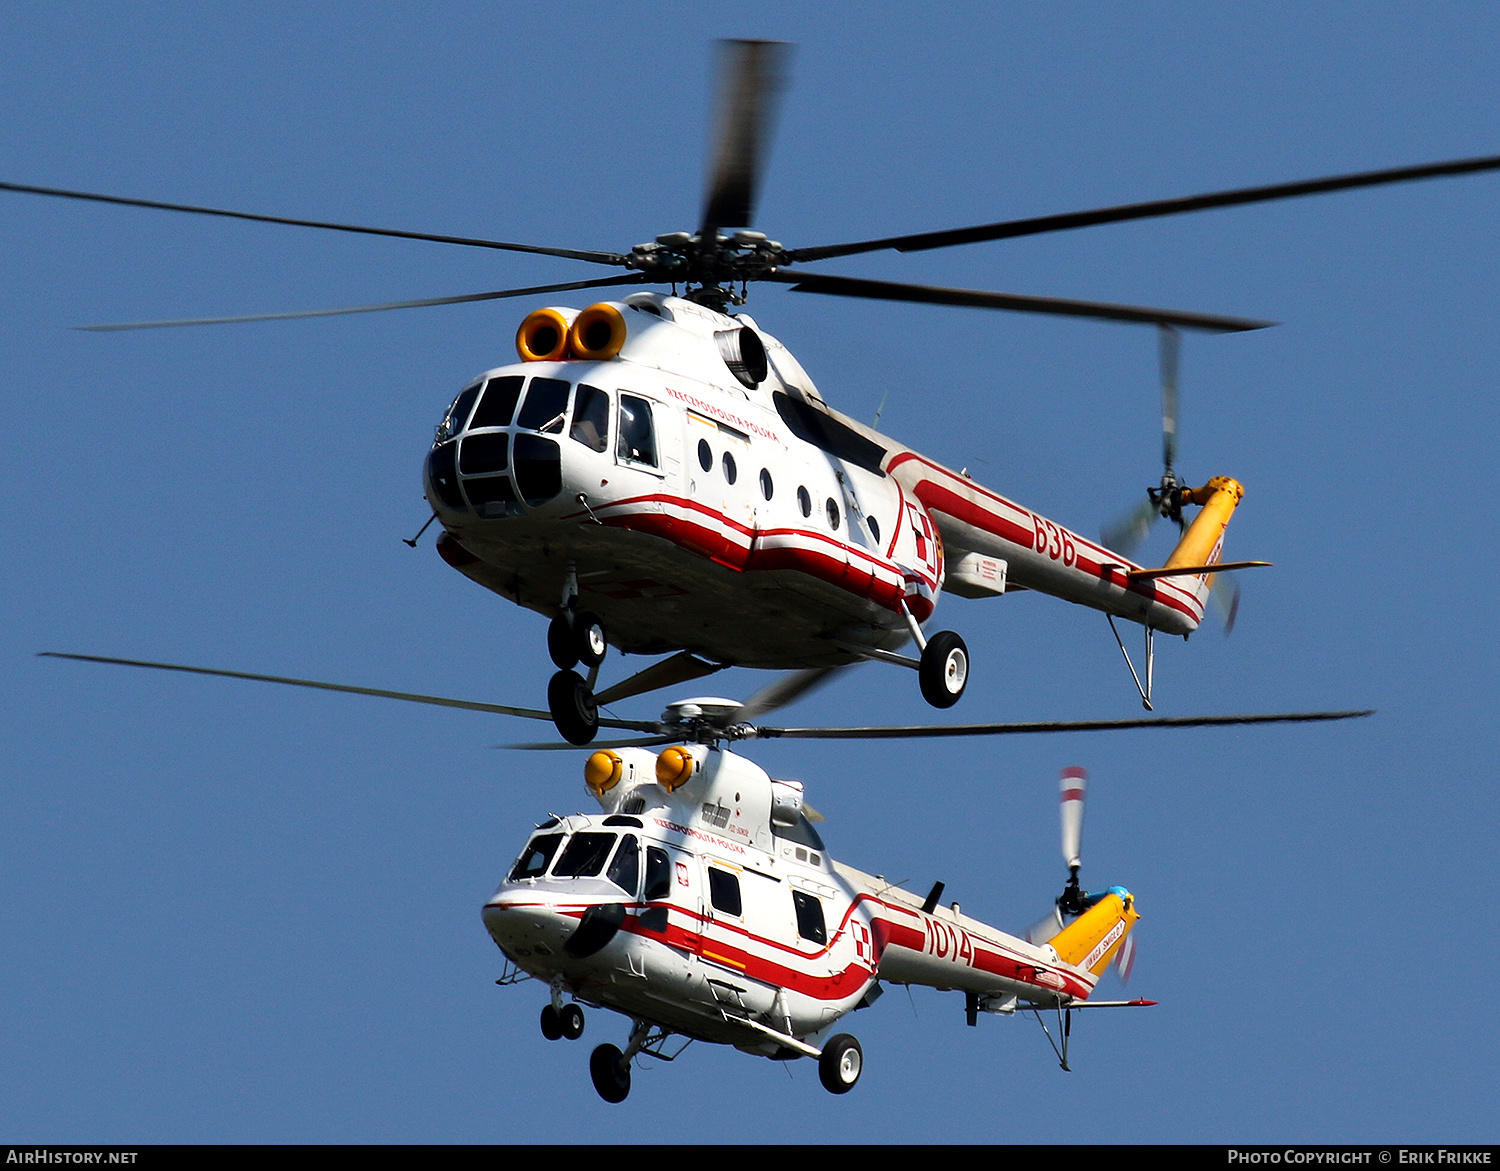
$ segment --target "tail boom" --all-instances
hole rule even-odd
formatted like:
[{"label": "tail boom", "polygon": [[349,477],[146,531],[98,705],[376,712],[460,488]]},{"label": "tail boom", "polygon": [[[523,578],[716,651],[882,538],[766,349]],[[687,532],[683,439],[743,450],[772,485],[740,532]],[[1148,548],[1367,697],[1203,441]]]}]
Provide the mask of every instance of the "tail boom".
[{"label": "tail boom", "polygon": [[[1201,624],[1210,576],[1132,577],[1146,567],[988,490],[969,479],[908,450],[894,453],[885,468],[935,519],[951,562],[970,552],[1006,562],[1006,589],[1030,588],[1173,634],[1190,634]],[[1225,526],[1243,494],[1243,488],[1229,477],[1216,477],[1202,488],[1187,490],[1185,502],[1201,504],[1203,509],[1184,535],[1168,567],[1203,565],[1217,558]]]}]

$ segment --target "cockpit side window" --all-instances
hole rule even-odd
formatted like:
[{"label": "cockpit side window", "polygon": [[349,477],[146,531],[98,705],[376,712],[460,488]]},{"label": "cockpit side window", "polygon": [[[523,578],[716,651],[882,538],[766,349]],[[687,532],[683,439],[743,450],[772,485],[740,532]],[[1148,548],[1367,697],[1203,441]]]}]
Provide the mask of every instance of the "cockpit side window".
[{"label": "cockpit side window", "polygon": [[825,920],[821,900],[815,896],[802,891],[793,890],[792,895],[796,914],[798,935],[803,938],[821,945],[827,942]]},{"label": "cockpit side window", "polygon": [[583,832],[574,835],[565,847],[552,872],[553,877],[564,878],[590,877],[599,875],[604,868],[617,835],[613,833]]},{"label": "cockpit side window", "polygon": [[647,846],[646,879],[642,898],[648,902],[667,900],[670,896],[672,872],[669,856],[666,850],[653,846]]},{"label": "cockpit side window", "polygon": [[622,393],[620,401],[620,422],[617,455],[621,459],[654,467],[658,465],[650,402]]},{"label": "cockpit side window", "polygon": [[573,411],[570,437],[597,452],[604,453],[607,449],[609,421],[609,398],[605,392],[589,385],[579,384]]},{"label": "cockpit side window", "polygon": [[491,378],[486,385],[484,398],[470,420],[472,428],[509,426],[524,379],[520,375]]},{"label": "cockpit side window", "polygon": [[545,872],[564,835],[557,833],[550,834],[538,834],[533,837],[516,862],[509,876],[510,881],[539,877]]},{"label": "cockpit side window", "polygon": [[606,877],[633,897],[636,893],[639,881],[639,852],[636,835],[626,833],[606,873]]},{"label": "cockpit side window", "polygon": [[538,377],[532,379],[516,421],[517,427],[548,433],[561,433],[566,415],[571,384],[564,380]]}]

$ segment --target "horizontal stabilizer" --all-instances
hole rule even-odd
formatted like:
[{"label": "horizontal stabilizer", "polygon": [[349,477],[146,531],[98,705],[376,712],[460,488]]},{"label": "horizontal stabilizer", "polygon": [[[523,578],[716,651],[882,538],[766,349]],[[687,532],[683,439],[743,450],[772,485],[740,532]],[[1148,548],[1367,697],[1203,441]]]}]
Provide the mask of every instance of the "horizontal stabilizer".
[{"label": "horizontal stabilizer", "polygon": [[1273,563],[1262,561],[1242,561],[1238,562],[1226,562],[1204,565],[1149,569],[1127,571],[1126,576],[1130,581],[1143,581],[1175,576],[1195,576],[1206,573],[1215,573],[1257,567],[1270,567]]},{"label": "horizontal stabilizer", "polygon": [[1155,1006],[1159,1003],[1153,1000],[1145,999],[1136,999],[1124,1001],[1088,1001],[1076,1002],[1067,1006],[1071,1009],[1129,1007],[1140,1007]]}]

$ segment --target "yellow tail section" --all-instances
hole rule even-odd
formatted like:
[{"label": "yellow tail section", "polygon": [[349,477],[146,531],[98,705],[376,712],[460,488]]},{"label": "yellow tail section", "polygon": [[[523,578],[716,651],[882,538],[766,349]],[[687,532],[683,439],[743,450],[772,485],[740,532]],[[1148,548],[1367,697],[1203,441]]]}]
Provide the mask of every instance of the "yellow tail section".
[{"label": "yellow tail section", "polygon": [[1064,962],[1087,970],[1096,976],[1101,976],[1140,916],[1134,908],[1133,895],[1116,886],[1077,919],[1049,942]]},{"label": "yellow tail section", "polygon": [[1243,486],[1230,477],[1215,476],[1200,488],[1185,490],[1182,495],[1183,503],[1199,504],[1202,509],[1185,532],[1164,567],[1171,569],[1209,564],[1221,550],[1224,531],[1244,494]]}]

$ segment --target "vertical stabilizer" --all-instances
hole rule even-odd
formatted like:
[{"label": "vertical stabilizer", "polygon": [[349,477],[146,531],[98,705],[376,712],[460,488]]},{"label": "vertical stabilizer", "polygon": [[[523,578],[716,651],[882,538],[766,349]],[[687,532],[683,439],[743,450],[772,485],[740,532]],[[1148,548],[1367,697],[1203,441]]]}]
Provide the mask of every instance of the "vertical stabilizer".
[{"label": "vertical stabilizer", "polygon": [[1096,903],[1049,941],[1061,960],[1098,976],[1102,974],[1139,918],[1132,895],[1122,887],[1111,887]]},{"label": "vertical stabilizer", "polygon": [[[1229,521],[1244,495],[1243,485],[1229,477],[1216,475],[1200,488],[1183,490],[1180,502],[1201,505],[1201,510],[1186,530],[1166,563],[1165,568],[1172,569],[1213,564],[1221,559],[1224,533]],[[1214,576],[1206,575],[1197,581],[1193,587],[1201,600],[1206,602]]]}]

